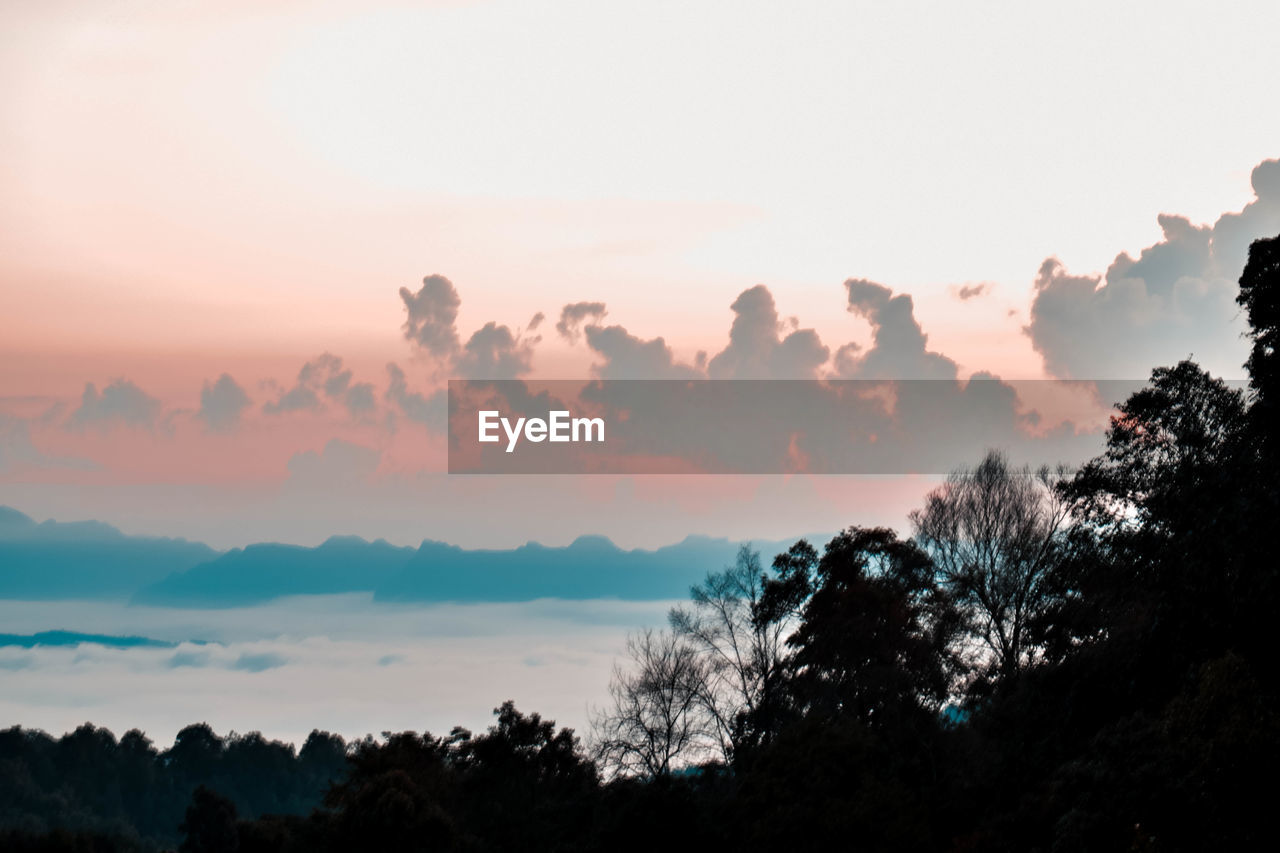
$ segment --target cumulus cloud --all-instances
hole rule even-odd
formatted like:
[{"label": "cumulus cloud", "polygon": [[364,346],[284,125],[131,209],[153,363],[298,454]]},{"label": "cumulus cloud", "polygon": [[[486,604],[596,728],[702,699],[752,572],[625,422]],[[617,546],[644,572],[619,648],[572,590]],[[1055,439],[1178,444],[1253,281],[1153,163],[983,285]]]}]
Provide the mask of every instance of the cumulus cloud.
[{"label": "cumulus cloud", "polygon": [[294,454],[286,463],[291,483],[307,486],[344,486],[369,480],[377,469],[382,456],[378,450],[340,439],[329,439],[321,452],[305,451]]},{"label": "cumulus cloud", "polygon": [[836,352],[835,372],[841,378],[888,379],[954,379],[957,375],[957,364],[942,354],[927,350],[927,338],[915,317],[912,297],[907,294],[894,295],[890,288],[864,279],[850,279],[845,282],[848,299],[848,310],[866,319],[872,327],[873,346],[864,352],[855,344],[847,344]]},{"label": "cumulus cloud", "polygon": [[214,432],[231,432],[239,423],[242,415],[252,402],[243,388],[228,373],[223,373],[216,382],[204,381],[200,397],[200,408],[196,417],[202,421],[208,430]]},{"label": "cumulus cloud", "polygon": [[813,329],[797,329],[798,323],[794,318],[784,322],[780,319],[772,295],[765,285],[757,285],[743,291],[731,305],[734,316],[727,347],[708,361],[706,354],[700,351],[693,364],[680,363],[663,337],[642,340],[620,325],[603,326],[601,322],[607,313],[604,302],[578,302],[563,306],[556,328],[560,335],[573,343],[585,335],[587,346],[603,359],[592,367],[594,375],[607,379],[765,378],[813,378],[829,358],[830,352]]},{"label": "cumulus cloud", "polygon": [[588,346],[605,360],[592,367],[594,374],[604,379],[667,379],[698,378],[703,375],[699,369],[675,361],[672,351],[663,338],[659,337],[646,341],[630,334],[624,327],[616,325],[607,327],[588,325],[584,329]]},{"label": "cumulus cloud", "polygon": [[401,415],[416,423],[442,430],[446,424],[447,414],[447,391],[441,388],[429,396],[409,389],[406,373],[396,363],[389,363],[386,368],[390,379],[384,398]]},{"label": "cumulus cloud", "polygon": [[94,382],[86,383],[79,407],[73,411],[67,421],[67,427],[79,429],[91,426],[105,429],[118,425],[150,429],[155,427],[162,411],[160,400],[149,395],[131,381],[117,378],[99,392]]},{"label": "cumulus cloud", "polygon": [[[522,333],[513,333],[509,327],[490,321],[472,334],[465,345],[461,344],[456,322],[461,300],[451,280],[439,275],[424,277],[422,286],[416,293],[402,287],[399,292],[407,313],[406,321],[402,327],[405,337],[435,361],[437,368],[456,378],[481,379],[515,378],[527,374],[531,369],[533,347],[541,340],[540,336],[524,337]],[[545,318],[540,312],[534,316],[524,331],[533,333]]]},{"label": "cumulus cloud", "polygon": [[264,414],[273,415],[302,411],[317,412],[324,408],[323,404],[315,389],[296,384],[293,388],[283,391],[277,399],[264,404],[263,409]]},{"label": "cumulus cloud", "polygon": [[347,388],[342,398],[342,402],[351,416],[360,419],[371,415],[376,409],[374,386],[367,381],[354,384]]},{"label": "cumulus cloud", "polygon": [[459,340],[455,324],[461,301],[452,281],[440,275],[424,276],[421,289],[415,293],[404,287],[400,287],[399,294],[406,308],[407,316],[403,329],[405,337],[433,356],[440,357],[451,357],[459,347]]},{"label": "cumulus cloud", "polygon": [[559,320],[556,324],[556,330],[562,337],[571,342],[576,343],[581,337],[580,327],[585,321],[589,320],[598,325],[606,314],[606,305],[602,302],[583,301],[566,305],[562,308]]},{"label": "cumulus cloud", "polygon": [[726,348],[710,360],[706,368],[711,379],[813,378],[821,366],[827,362],[830,352],[813,329],[793,329],[784,339],[779,335],[787,326],[780,321],[772,294],[765,285],[757,285],[742,292],[730,306],[735,316],[729,335],[730,340]]},{"label": "cumulus cloud", "polygon": [[[679,361],[664,337],[641,338],[620,324],[604,325],[608,307],[601,301],[581,301],[563,305],[554,328],[559,336],[573,344],[583,339],[599,359],[591,368],[594,376],[607,379],[791,379],[818,378],[833,361],[831,351],[813,328],[801,328],[797,318],[781,318],[769,287],[762,284],[743,290],[729,307],[734,314],[726,347],[708,359],[706,352],[698,352],[692,363]],[[851,378],[955,378],[957,365],[943,355],[926,350],[927,339],[913,315],[912,298],[871,282],[852,279],[845,283],[849,311],[862,315],[871,323],[876,344],[866,353],[856,344],[847,344],[835,353],[835,376]],[[532,345],[541,339],[524,340],[491,321],[474,334],[465,346],[456,345],[456,292],[446,278],[431,276],[418,293],[400,292],[410,316],[404,328],[407,339],[438,342],[427,350],[444,356],[455,377],[481,379],[517,378],[532,371]],[[987,284],[965,288],[965,298],[986,290]],[[403,386],[394,383],[388,397],[400,397]],[[532,332],[542,320],[538,314],[526,329]],[[403,396],[404,402],[411,407],[417,402]]]},{"label": "cumulus cloud", "polygon": [[491,321],[475,332],[454,361],[453,373],[459,378],[476,379],[498,379],[518,377],[529,373],[532,368],[533,345],[541,338],[526,339],[514,335],[508,327]]},{"label": "cumulus cloud", "polygon": [[[1245,353],[1242,316],[1235,303],[1236,283],[1251,241],[1280,233],[1280,160],[1268,160],[1254,168],[1251,179],[1255,197],[1241,212],[1224,214],[1211,226],[1194,224],[1182,216],[1160,215],[1162,239],[1134,257],[1122,252],[1102,276],[1072,274],[1054,257],[1044,261],[1037,275],[1029,321],[1024,329],[1052,377],[1077,379],[1146,377],[1152,367],[1192,356],[1214,372],[1238,376]],[[781,322],[771,292],[762,284],[742,292],[731,306],[734,316],[727,347],[706,362],[701,354],[693,364],[678,363],[664,338],[641,339],[620,325],[604,326],[605,303],[585,301],[563,306],[556,332],[573,344],[585,334],[588,346],[602,358],[592,369],[600,378],[800,378],[818,375],[828,366],[832,377],[883,379],[953,379],[959,374],[954,360],[928,348],[928,338],[915,317],[912,296],[860,278],[845,281],[848,311],[866,319],[873,329],[870,347],[848,342],[832,353],[812,329],[799,329],[797,321]],[[952,296],[962,302],[988,297],[993,287],[989,281],[953,286]]]},{"label": "cumulus cloud", "polygon": [[1153,367],[1191,356],[1213,371],[1238,376],[1247,351],[1241,337],[1245,324],[1234,301],[1239,277],[1251,241],[1280,232],[1280,160],[1267,160],[1253,170],[1251,181],[1256,198],[1240,212],[1222,215],[1213,226],[1192,224],[1187,218],[1165,214],[1158,217],[1163,239],[1142,251],[1136,259],[1126,253],[1119,254],[1103,276],[1071,275],[1056,258],[1045,260],[1036,277],[1030,322],[1024,329],[1052,375],[1065,378],[1144,377]]},{"label": "cumulus cloud", "polygon": [[263,413],[273,415],[302,411],[316,412],[322,410],[324,406],[316,389],[299,383],[289,389],[281,391],[276,400],[265,403],[263,407]]},{"label": "cumulus cloud", "polygon": [[1240,212],[1223,214],[1214,225],[1211,240],[1213,257],[1219,274],[1236,284],[1247,260],[1250,243],[1262,237],[1270,237],[1280,233],[1280,158],[1262,161],[1251,173],[1251,186],[1256,198]]},{"label": "cumulus cloud", "polygon": [[325,408],[325,399],[342,405],[351,417],[359,419],[368,417],[376,408],[374,388],[370,382],[353,382],[353,372],[344,366],[342,358],[326,352],[302,365],[295,386],[281,391],[275,400],[265,403],[262,410],[265,414],[274,415],[296,412],[319,412]]}]

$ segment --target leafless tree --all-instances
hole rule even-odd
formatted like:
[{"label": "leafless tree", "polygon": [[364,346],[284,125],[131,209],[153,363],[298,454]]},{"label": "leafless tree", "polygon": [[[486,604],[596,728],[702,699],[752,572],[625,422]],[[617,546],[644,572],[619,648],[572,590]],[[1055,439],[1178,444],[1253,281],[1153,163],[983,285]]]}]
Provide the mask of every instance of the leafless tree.
[{"label": "leafless tree", "polygon": [[595,756],[608,775],[663,777],[682,766],[702,760],[715,753],[716,733],[705,713],[701,699],[707,675],[704,659],[692,645],[668,632],[647,629],[628,638],[627,651],[630,666],[616,666],[610,688],[612,706],[595,717],[592,724]]},{"label": "leafless tree", "polygon": [[788,622],[765,618],[760,608],[765,582],[759,553],[745,544],[740,547],[734,565],[708,575],[704,581],[691,589],[691,605],[673,608],[668,617],[675,634],[691,643],[704,659],[704,680],[698,696],[703,711],[716,731],[723,758],[728,762],[749,732],[752,719],[773,700],[781,678]]},{"label": "leafless tree", "polygon": [[971,635],[979,642],[978,662],[1003,681],[1011,678],[1034,659],[1036,649],[1028,640],[1028,627],[1050,602],[1049,576],[1058,554],[1069,506],[1056,486],[1067,474],[1066,469],[1012,467],[1004,455],[991,450],[977,466],[952,472],[945,484],[927,496],[924,508],[911,513],[916,542],[931,555],[942,584],[949,589],[964,612]]}]

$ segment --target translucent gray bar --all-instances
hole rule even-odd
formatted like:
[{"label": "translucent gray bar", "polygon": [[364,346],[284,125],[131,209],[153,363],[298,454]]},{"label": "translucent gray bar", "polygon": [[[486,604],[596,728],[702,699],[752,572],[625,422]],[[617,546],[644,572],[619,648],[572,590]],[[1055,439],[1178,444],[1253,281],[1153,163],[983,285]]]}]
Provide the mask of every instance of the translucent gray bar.
[{"label": "translucent gray bar", "polygon": [[1018,464],[1078,464],[1102,451],[1107,420],[1115,405],[1146,384],[1144,380],[1057,381],[977,378],[968,380],[450,380],[449,385],[449,473],[454,474],[942,474],[977,461],[988,448],[1002,449]]}]

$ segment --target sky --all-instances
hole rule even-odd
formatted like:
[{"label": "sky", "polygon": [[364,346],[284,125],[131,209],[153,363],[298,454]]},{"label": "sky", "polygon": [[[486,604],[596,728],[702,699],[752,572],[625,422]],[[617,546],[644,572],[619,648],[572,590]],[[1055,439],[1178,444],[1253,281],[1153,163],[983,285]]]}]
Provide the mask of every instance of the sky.
[{"label": "sky", "polygon": [[[900,524],[937,478],[921,476],[449,476],[440,402],[448,378],[609,378],[1134,379],[1189,355],[1224,378],[1242,378],[1244,324],[1233,298],[1249,240],[1280,233],[1280,116],[1267,97],[1280,75],[1276,3],[1101,3],[468,2],[0,0],[0,502],[40,520],[102,519],[131,534],[191,537],[221,550],[263,540],[316,544],[335,534],[501,548],[605,533],[623,547],[654,547],[699,534],[760,541],[859,524]],[[438,606],[396,610],[342,596],[217,611],[173,611],[108,603],[0,601],[0,621],[17,634],[60,628],[144,635],[183,644],[173,649],[0,649],[1,719],[63,732],[87,718],[121,730],[138,724],[162,741],[199,715],[217,727],[298,739],[315,724],[354,736],[390,728],[481,726],[504,698],[582,728],[628,629],[661,622],[666,602]],[[1045,400],[1019,394],[1000,428],[1058,424]],[[1100,446],[1106,407],[1064,426]]]},{"label": "sky", "polygon": [[[629,544],[659,545],[689,532],[771,536],[845,523],[883,483],[750,483],[745,491],[804,493],[780,514],[767,498],[741,506],[742,484],[550,481],[480,486],[443,477],[444,444],[419,405],[455,373],[533,377],[652,376],[727,349],[740,295],[761,284],[769,301],[753,318],[785,336],[804,329],[827,360],[774,375],[917,376],[923,351],[952,361],[955,376],[1133,378],[1189,354],[1226,377],[1240,377],[1243,347],[1232,288],[1249,239],[1280,230],[1279,113],[1262,108],[1256,92],[1280,71],[1265,22],[1277,18],[1273,4],[992,4],[564,3],[7,3],[0,81],[0,500],[40,517],[101,517],[131,532],[190,535],[223,547],[265,537],[312,543],[340,531],[413,542],[448,531],[467,544],[606,532]],[[444,277],[454,294],[449,350],[408,331],[415,305],[430,313],[423,278]],[[557,331],[566,305],[603,306]],[[494,505],[483,523],[465,511],[478,499]],[[881,288],[858,302],[847,280]]]}]

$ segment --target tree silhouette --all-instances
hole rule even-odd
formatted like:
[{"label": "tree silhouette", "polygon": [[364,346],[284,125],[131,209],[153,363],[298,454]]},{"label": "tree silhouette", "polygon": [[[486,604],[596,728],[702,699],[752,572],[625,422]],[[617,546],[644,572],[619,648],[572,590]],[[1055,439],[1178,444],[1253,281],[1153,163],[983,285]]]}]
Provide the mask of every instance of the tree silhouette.
[{"label": "tree silhouette", "polygon": [[608,775],[665,778],[681,766],[709,758],[719,750],[717,725],[706,713],[703,695],[709,676],[707,663],[697,649],[674,634],[646,629],[627,639],[627,652],[632,668],[616,667],[610,689],[612,704],[597,715],[593,723],[595,754]]},{"label": "tree silhouette", "polygon": [[745,746],[759,744],[767,735],[767,726],[761,727],[761,721],[771,715],[782,687],[785,638],[793,626],[785,619],[772,619],[763,606],[766,579],[758,553],[745,544],[740,546],[734,566],[708,574],[705,580],[690,590],[691,605],[673,608],[668,617],[675,635],[691,643],[706,661],[705,681],[700,690],[700,702],[717,729],[724,761],[731,762],[736,752]]},{"label": "tree silhouette", "polygon": [[1066,490],[1094,541],[1087,560],[1067,564],[1067,585],[1079,591],[1094,620],[1082,634],[1130,639],[1132,650],[1146,649],[1141,678],[1175,678],[1182,668],[1233,648],[1243,651],[1250,645],[1267,641],[1266,617],[1256,608],[1274,595],[1273,572],[1262,571],[1259,533],[1265,523],[1256,510],[1266,502],[1266,490],[1241,490],[1257,475],[1252,450],[1245,439],[1246,407],[1245,396],[1186,360],[1173,367],[1154,370],[1150,384],[1122,403],[1108,430],[1106,452],[1083,467]]},{"label": "tree silhouette", "polygon": [[[822,557],[809,565],[794,560],[786,562],[785,575],[774,584],[813,588],[802,609],[800,625],[786,642],[792,650],[787,663],[791,678],[790,690],[798,710],[805,715],[823,717],[848,716],[874,723],[910,709],[937,708],[949,693],[953,663],[950,651],[959,622],[951,597],[935,583],[933,567],[926,553],[886,528],[853,528],[847,529],[826,544]],[[813,560],[812,549],[801,548],[793,556]]]},{"label": "tree silhouette", "polygon": [[1240,291],[1237,301],[1246,310],[1252,347],[1246,364],[1254,397],[1250,413],[1255,425],[1253,436],[1273,466],[1280,457],[1279,439],[1280,431],[1280,236],[1269,239],[1258,240],[1251,245],[1246,266],[1239,281]]},{"label": "tree silhouette", "polygon": [[977,466],[952,472],[944,485],[927,495],[924,507],[910,514],[916,541],[929,555],[939,578],[961,609],[969,635],[986,648],[971,655],[971,663],[986,677],[1008,682],[1035,658],[1037,650],[1029,641],[1031,626],[1051,604],[1049,577],[1060,554],[1068,506],[1056,487],[1065,472],[1012,467],[1002,453],[991,450]]},{"label": "tree silhouette", "polygon": [[202,785],[195,790],[192,800],[180,829],[186,835],[179,849],[180,853],[235,853],[239,847],[235,804]]}]

